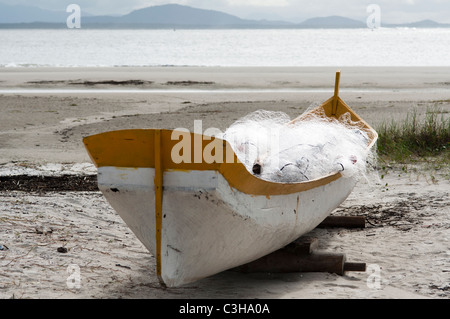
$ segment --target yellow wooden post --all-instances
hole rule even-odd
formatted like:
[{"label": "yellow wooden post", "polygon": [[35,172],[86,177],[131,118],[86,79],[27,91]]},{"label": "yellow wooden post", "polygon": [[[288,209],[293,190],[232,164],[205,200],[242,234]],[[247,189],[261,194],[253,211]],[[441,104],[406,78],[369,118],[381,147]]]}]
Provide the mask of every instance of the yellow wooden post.
[{"label": "yellow wooden post", "polygon": [[157,275],[161,283],[163,282],[161,278],[161,247],[162,225],[162,208],[163,186],[163,169],[161,137],[161,130],[154,130],[155,146],[155,175],[154,179],[155,193],[155,211],[156,245],[156,269]]}]

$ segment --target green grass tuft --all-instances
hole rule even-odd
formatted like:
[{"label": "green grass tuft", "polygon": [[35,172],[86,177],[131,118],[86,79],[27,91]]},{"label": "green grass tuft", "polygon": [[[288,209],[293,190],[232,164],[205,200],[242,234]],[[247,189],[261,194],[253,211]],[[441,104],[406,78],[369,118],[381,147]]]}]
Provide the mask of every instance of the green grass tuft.
[{"label": "green grass tuft", "polygon": [[419,120],[417,109],[407,114],[406,119],[401,122],[396,122],[392,121],[389,123],[383,122],[377,130],[379,137],[377,144],[377,151],[380,157],[387,160],[403,163],[425,160],[429,157],[440,157],[443,161],[448,163],[450,158],[450,118],[445,116],[445,112],[441,110],[428,108],[423,118]]}]

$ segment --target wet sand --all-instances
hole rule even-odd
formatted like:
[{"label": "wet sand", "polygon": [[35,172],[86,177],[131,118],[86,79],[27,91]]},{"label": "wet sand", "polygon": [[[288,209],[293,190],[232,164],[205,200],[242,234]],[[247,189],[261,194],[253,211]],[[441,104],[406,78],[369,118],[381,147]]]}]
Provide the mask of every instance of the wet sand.
[{"label": "wet sand", "polygon": [[[194,120],[202,120],[203,128],[214,127],[224,130],[238,118],[258,109],[282,111],[295,118],[309,107],[321,103],[333,94],[335,68],[163,68],[27,69],[1,69],[0,89],[0,176],[4,176],[0,190],[0,298],[275,298],[448,298],[450,277],[449,238],[449,169],[430,164],[396,166],[380,165],[380,179],[360,184],[345,202],[332,214],[363,215],[368,220],[366,229],[316,229],[310,235],[318,237],[320,251],[345,253],[349,261],[364,262],[379,273],[351,272],[343,276],[325,273],[259,274],[245,274],[227,271],[181,288],[162,289],[155,275],[155,260],[130,231],[95,188],[95,170],[82,144],[84,136],[111,130],[131,128],[193,128]],[[375,127],[384,121],[403,119],[414,107],[423,115],[427,107],[439,107],[447,117],[450,110],[450,68],[342,68],[340,96],[363,118]],[[73,267],[78,267],[81,277],[79,288],[71,278]],[[38,184],[40,180],[30,178],[35,175],[61,177]],[[370,283],[376,274],[380,280],[378,286]],[[68,173],[72,178],[62,179]]]}]

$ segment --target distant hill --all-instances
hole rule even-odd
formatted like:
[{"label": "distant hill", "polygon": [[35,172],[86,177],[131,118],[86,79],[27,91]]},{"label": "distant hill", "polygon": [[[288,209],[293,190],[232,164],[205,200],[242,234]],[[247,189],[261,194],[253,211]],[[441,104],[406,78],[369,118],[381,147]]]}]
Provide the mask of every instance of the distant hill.
[{"label": "distant hill", "polygon": [[444,24],[436,22],[432,20],[422,20],[420,21],[411,23],[399,24],[383,24],[384,27],[399,27],[418,28],[446,28],[450,27],[450,24]]},{"label": "distant hill", "polygon": [[53,11],[45,10],[35,7],[16,5],[12,6],[3,4],[0,3],[0,23],[21,23],[44,22],[52,22],[50,23],[65,22],[68,15],[65,10],[57,11]]},{"label": "distant hill", "polygon": [[337,16],[331,16],[327,17],[322,17],[312,18],[305,21],[297,25],[303,28],[366,28],[367,24],[363,22],[343,17]]},{"label": "distant hill", "polygon": [[180,25],[206,25],[204,26],[215,25],[219,26],[228,25],[241,25],[251,23],[251,21],[247,21],[232,15],[217,11],[200,9],[174,4],[173,4],[150,7],[134,11],[126,15],[117,18],[117,21],[121,23],[157,24]]},{"label": "distant hill", "polygon": [[212,28],[216,27],[220,28],[229,27],[252,27],[259,26],[290,25],[292,24],[287,22],[260,20],[246,20],[220,11],[200,9],[176,4],[166,4],[168,5],[153,6],[133,11],[130,13],[119,17],[105,16],[95,16],[84,19],[83,23],[91,26],[105,24],[118,27],[123,26],[150,27],[166,27],[170,28],[175,27],[197,27]]},{"label": "distant hill", "polygon": [[[166,4],[168,5],[153,6],[133,11],[121,16],[91,16],[82,10],[81,28],[115,28],[119,29],[128,28],[252,28],[289,28],[293,29],[304,28],[367,28],[366,23],[356,20],[338,16],[320,17],[312,18],[297,24],[283,21],[257,20],[243,19],[220,11],[200,9],[176,4]],[[20,6],[11,6],[0,4],[0,28],[66,28],[66,20],[69,15],[65,10],[55,11],[45,10],[34,7]],[[418,22],[406,24],[382,24],[383,27],[414,27],[419,28],[450,27],[450,24],[441,24],[428,19]]]}]

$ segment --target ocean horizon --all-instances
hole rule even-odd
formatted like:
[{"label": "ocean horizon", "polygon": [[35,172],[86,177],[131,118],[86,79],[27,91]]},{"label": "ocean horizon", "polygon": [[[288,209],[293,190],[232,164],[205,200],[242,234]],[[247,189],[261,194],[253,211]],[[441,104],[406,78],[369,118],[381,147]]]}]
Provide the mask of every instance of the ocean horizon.
[{"label": "ocean horizon", "polygon": [[0,29],[0,68],[63,67],[113,67],[178,66],[233,66],[240,67],[263,66],[287,67],[308,66],[450,66],[450,28],[421,29],[409,28],[385,28],[373,29],[366,28],[362,29],[245,29],[209,30],[202,29],[190,30],[181,29],[157,30],[30,29]]}]

